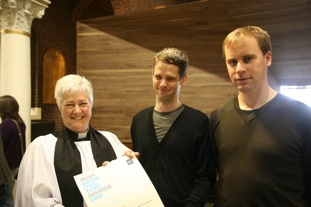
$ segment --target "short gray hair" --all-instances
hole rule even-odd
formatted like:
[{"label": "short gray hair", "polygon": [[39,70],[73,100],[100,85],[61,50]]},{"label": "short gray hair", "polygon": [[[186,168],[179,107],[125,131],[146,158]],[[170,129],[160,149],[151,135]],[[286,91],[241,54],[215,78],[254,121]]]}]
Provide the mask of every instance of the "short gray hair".
[{"label": "short gray hair", "polygon": [[55,87],[55,91],[54,96],[56,100],[58,107],[61,108],[61,105],[65,95],[71,94],[82,93],[87,93],[92,107],[93,105],[93,88],[91,82],[84,77],[76,74],[70,74],[65,76],[58,80]]}]

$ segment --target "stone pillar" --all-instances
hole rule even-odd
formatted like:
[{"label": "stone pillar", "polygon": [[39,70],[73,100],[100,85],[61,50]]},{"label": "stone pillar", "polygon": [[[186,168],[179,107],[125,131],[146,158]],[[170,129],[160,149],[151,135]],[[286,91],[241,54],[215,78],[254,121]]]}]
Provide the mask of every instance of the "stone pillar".
[{"label": "stone pillar", "polygon": [[41,19],[44,14],[44,11],[51,2],[47,0],[0,0],[0,96],[5,95],[10,95],[16,98],[20,107],[19,113],[25,122],[26,126],[26,144],[29,145],[31,138],[31,120],[30,116],[31,106],[31,62],[30,64],[31,57],[30,40],[31,28],[31,24],[34,18],[38,18]]}]

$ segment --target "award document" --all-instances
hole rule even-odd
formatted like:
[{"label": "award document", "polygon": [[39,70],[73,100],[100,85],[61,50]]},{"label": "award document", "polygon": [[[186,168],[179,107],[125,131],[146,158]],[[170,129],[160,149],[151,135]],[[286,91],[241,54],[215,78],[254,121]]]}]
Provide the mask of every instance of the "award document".
[{"label": "award document", "polygon": [[75,181],[88,207],[162,207],[164,206],[152,183],[137,158],[131,159],[125,156],[112,161],[106,166],[74,176]]}]

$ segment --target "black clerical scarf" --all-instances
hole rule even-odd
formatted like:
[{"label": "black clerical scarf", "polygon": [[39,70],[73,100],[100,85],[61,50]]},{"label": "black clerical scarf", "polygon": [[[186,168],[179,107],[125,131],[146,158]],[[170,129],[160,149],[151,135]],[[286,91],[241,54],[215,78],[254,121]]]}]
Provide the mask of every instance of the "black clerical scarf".
[{"label": "black clerical scarf", "polygon": [[[79,140],[77,139],[78,135],[63,126],[58,130],[52,133],[57,138],[56,147],[55,145],[54,164],[57,178],[62,198],[62,204],[67,207],[83,207],[83,199],[81,194],[74,180],[73,176],[82,173],[82,169],[80,153],[76,146],[74,142]],[[109,141],[100,133],[94,129],[90,125],[87,135],[87,139],[91,141],[91,146],[93,154],[97,167],[101,166],[104,161],[110,161],[116,159],[116,155]]]}]

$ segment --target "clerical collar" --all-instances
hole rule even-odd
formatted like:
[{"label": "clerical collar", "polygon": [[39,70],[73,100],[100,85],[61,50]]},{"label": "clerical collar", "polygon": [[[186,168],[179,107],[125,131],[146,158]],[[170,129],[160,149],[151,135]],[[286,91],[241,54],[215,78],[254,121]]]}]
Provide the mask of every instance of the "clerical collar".
[{"label": "clerical collar", "polygon": [[87,135],[88,131],[87,131],[83,133],[78,133],[78,139],[82,139],[87,137]]},{"label": "clerical collar", "polygon": [[68,132],[69,137],[73,139],[75,141],[81,141],[90,140],[88,132],[90,131],[88,129],[86,132],[82,133],[77,133],[65,127],[67,132]]}]

